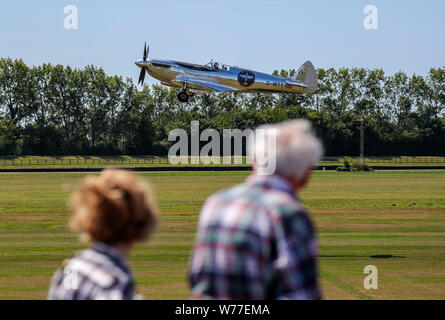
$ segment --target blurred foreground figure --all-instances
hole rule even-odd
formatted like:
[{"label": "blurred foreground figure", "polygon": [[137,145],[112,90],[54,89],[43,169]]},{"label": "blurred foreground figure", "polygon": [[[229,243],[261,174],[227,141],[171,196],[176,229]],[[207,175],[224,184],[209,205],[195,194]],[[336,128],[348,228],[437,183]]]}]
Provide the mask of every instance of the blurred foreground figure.
[{"label": "blurred foreground figure", "polygon": [[261,135],[256,131],[254,146],[255,154],[264,154],[269,160],[275,159],[276,164],[274,173],[265,173],[267,164],[255,156],[252,175],[242,184],[211,196],[205,203],[200,216],[196,243],[190,264],[189,278],[194,298],[215,299],[317,299],[321,298],[317,277],[317,242],[311,221],[295,193],[307,184],[313,166],[319,161],[323,151],[321,142],[313,135],[310,123],[304,120],[293,120],[278,124],[259,127],[266,133]]},{"label": "blurred foreground figure", "polygon": [[70,225],[72,229],[80,233],[82,239],[93,242],[91,248],[81,251],[64,263],[54,276],[49,293],[48,299],[59,300],[96,300],[100,299],[127,300],[135,298],[135,283],[127,259],[131,249],[135,243],[146,240],[156,224],[157,208],[150,188],[132,174],[126,171],[109,169],[102,172],[101,176],[89,176],[81,182],[71,198],[73,213]]}]

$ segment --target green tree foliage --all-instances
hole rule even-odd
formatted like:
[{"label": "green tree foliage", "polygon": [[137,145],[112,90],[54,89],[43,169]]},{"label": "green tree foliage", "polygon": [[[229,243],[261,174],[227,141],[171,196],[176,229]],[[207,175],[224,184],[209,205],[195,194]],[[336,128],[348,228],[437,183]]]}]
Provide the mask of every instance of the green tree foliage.
[{"label": "green tree foliage", "polygon": [[[327,155],[357,155],[359,151],[359,121],[363,116],[366,121],[365,137],[367,155],[445,155],[445,68],[432,68],[425,77],[417,75],[409,76],[402,72],[387,76],[382,69],[371,70],[360,68],[318,69],[319,91],[312,95],[284,94],[250,94],[228,93],[195,95],[188,104],[182,104],[175,98],[179,89],[167,88],[159,85],[145,86],[140,90],[131,80],[116,76],[108,76],[102,69],[92,66],[80,69],[48,64],[30,68],[21,60],[0,59],[0,155],[39,155],[94,154],[99,155],[140,154],[165,155],[169,147],[168,132],[178,127],[190,132],[190,122],[196,120],[200,122],[200,129],[214,128],[218,130],[237,128],[241,130],[254,128],[265,123],[274,123],[290,119],[303,118],[311,120],[315,129],[324,142]],[[295,70],[276,70],[274,74],[285,77],[295,75]]]}]

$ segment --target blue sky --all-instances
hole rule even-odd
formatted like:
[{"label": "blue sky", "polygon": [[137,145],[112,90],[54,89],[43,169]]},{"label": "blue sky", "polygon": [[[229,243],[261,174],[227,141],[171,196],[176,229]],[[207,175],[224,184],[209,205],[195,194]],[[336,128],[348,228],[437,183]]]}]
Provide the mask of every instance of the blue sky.
[{"label": "blue sky", "polygon": [[[187,61],[197,63],[207,63],[211,58],[226,63],[271,73],[274,69],[298,68],[305,60],[312,60],[316,67],[354,67],[383,68],[388,74],[401,70],[411,74],[426,74],[430,67],[445,67],[445,1],[439,0],[414,1],[410,0],[314,0],[310,1],[290,0],[177,0],[152,1],[132,0],[128,1],[114,0],[36,0],[2,1],[0,12],[0,57],[22,58],[28,65],[39,65],[45,62],[82,67],[89,64],[103,67],[108,74],[117,74],[137,80],[139,72],[133,61],[142,58],[144,40],[151,45],[150,57]],[[362,26],[365,16],[363,12],[365,5],[375,5],[379,11],[379,30],[367,30]],[[79,30],[65,30],[63,23],[65,18],[64,7],[71,4],[79,9]]]}]

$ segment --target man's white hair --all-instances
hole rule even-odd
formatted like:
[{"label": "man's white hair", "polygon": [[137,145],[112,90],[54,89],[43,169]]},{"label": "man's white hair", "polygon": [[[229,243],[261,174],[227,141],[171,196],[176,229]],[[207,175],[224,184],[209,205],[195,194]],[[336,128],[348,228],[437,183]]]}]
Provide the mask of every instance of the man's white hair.
[{"label": "man's white hair", "polygon": [[[301,181],[312,167],[319,162],[323,153],[323,147],[321,141],[316,137],[308,120],[299,119],[297,120],[289,120],[278,124],[264,125],[259,127],[255,135],[253,153],[255,159],[259,155],[266,158],[270,161],[271,157],[275,157],[275,173],[286,178],[291,178],[296,181]],[[269,164],[254,160],[259,173]],[[275,140],[275,148],[271,148],[269,144]],[[257,133],[261,130],[261,134]]]}]

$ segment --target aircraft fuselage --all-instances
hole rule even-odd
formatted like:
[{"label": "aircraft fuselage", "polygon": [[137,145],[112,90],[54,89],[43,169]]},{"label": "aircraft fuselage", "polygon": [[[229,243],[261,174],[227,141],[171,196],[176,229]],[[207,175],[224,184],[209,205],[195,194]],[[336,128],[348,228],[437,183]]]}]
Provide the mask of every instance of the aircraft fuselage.
[{"label": "aircraft fuselage", "polygon": [[[233,66],[223,65],[218,69],[205,65],[199,65],[176,61],[169,60],[150,59],[136,62],[139,67],[144,68],[152,77],[157,79],[164,85],[174,87],[183,88],[185,78],[221,86],[230,87],[232,92],[269,93],[310,93],[304,83],[298,82],[292,78],[285,78]],[[216,91],[209,88],[205,88],[199,85],[187,83],[185,88],[191,92]]]}]

